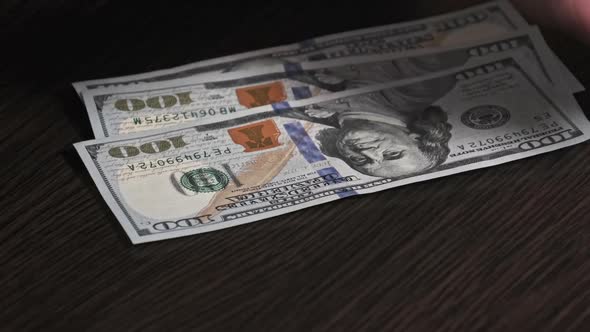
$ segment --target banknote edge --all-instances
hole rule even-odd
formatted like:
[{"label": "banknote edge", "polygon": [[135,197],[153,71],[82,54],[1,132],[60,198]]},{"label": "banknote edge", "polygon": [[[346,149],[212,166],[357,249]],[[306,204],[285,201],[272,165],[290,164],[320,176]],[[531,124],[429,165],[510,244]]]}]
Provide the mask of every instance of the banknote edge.
[{"label": "banknote edge", "polygon": [[[80,81],[71,83],[79,96],[86,90],[88,85],[114,84],[121,84],[125,82],[117,82],[117,81],[133,79],[145,79],[160,75],[166,75],[184,70],[194,69],[209,65],[222,63],[227,60],[232,61],[239,61],[245,59],[249,56],[269,54],[275,51],[289,50],[297,48],[309,41],[301,41],[288,44],[219,57],[217,58],[202,60],[179,66],[142,73]],[[516,9],[506,0],[495,0],[472,6],[459,10],[415,20],[353,30],[345,32],[316,37],[309,40],[317,42],[330,37],[355,35],[379,29],[399,27],[407,25],[439,20],[454,15],[496,5],[505,10],[510,22],[515,25],[516,30],[528,27],[528,24]]]}]

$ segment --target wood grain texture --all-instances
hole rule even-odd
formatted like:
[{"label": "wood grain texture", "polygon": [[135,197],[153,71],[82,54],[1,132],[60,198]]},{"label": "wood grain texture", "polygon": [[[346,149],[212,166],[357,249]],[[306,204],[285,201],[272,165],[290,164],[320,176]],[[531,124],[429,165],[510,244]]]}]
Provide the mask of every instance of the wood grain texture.
[{"label": "wood grain texture", "polygon": [[[119,2],[102,1],[83,6],[77,1],[3,2],[1,45],[6,46],[0,66],[0,286],[0,331],[537,331],[590,331],[590,145],[586,143],[545,155],[360,197],[355,197],[232,229],[133,247],[95,188],[71,144],[92,137],[86,113],[70,85],[73,81],[154,70],[217,56],[297,41],[318,35],[395,22],[432,14],[425,5],[360,6],[343,4],[335,16],[331,7],[313,7],[314,3],[294,2],[247,3],[206,8],[200,5],[169,2],[123,7]],[[565,36],[550,31],[546,36],[551,46],[584,84],[590,83],[590,50]],[[576,96],[585,110],[590,106],[587,92]]]}]

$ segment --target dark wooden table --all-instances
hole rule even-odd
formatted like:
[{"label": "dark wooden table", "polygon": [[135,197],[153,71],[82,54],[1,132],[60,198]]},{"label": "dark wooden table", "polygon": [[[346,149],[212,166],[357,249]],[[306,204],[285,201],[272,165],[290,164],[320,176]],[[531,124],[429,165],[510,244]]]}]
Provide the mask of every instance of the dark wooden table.
[{"label": "dark wooden table", "polygon": [[[100,1],[90,4],[58,0],[29,2],[5,1],[0,6],[1,29],[0,96],[0,331],[449,331],[590,331],[590,144],[584,144],[529,159],[408,186],[368,196],[352,198],[252,224],[221,231],[133,247],[101,197],[71,146],[75,142],[93,138],[85,111],[70,85],[73,81],[135,73],[169,67],[203,59],[296,41],[319,35],[416,18],[433,13],[424,5],[361,6],[342,2],[336,15],[332,8],[306,2],[220,4],[215,8],[168,2],[147,6],[144,1],[125,8],[117,1]],[[552,47],[585,85],[590,82],[590,49],[566,36],[545,31]],[[590,106],[587,92],[576,96],[584,109]]]}]

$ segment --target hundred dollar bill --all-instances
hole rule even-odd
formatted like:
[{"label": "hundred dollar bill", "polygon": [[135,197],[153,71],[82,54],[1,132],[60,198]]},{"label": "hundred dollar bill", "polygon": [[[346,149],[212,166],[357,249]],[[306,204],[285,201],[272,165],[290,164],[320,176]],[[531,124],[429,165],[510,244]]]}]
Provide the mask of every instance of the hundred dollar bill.
[{"label": "hundred dollar bill", "polygon": [[208,122],[77,143],[76,148],[99,190],[133,243],[149,242],[217,230],[252,222],[347,197],[375,192],[411,183],[495,165],[555,150],[587,140],[590,126],[572,97],[530,76],[527,62],[514,57],[500,58],[478,66],[466,66],[411,79],[381,84],[290,102],[282,102],[253,109],[248,116],[220,122]]},{"label": "hundred dollar bill", "polygon": [[559,87],[565,85],[560,71],[538,29],[531,29],[527,31],[518,31],[488,40],[472,42],[460,46],[444,47],[436,49],[422,49],[400,53],[364,56],[312,62],[268,65],[260,69],[243,71],[224,75],[205,75],[152,83],[145,83],[133,86],[122,86],[96,89],[84,92],[84,101],[96,137],[106,137],[150,130],[183,123],[214,119],[221,121],[248,114],[250,108],[278,102],[304,99],[327,93],[357,88],[368,85],[418,76],[475,62],[502,52],[518,52],[526,56],[529,62],[536,67],[535,74],[537,79],[547,81]]},{"label": "hundred dollar bill", "polygon": [[[238,54],[192,63],[174,68],[133,75],[77,82],[72,84],[80,96],[84,91],[100,87],[118,85],[132,85],[142,82],[156,82],[195,75],[209,72],[222,73],[247,68],[258,68],[267,64],[270,59],[296,62],[313,61],[370,54],[395,53],[420,48],[433,48],[454,45],[487,38],[508,32],[528,28],[528,24],[509,2],[504,0],[491,2],[456,12],[415,21],[376,27],[325,36],[298,43]],[[583,91],[583,86],[563,64],[557,60],[570,88],[574,92]]]}]

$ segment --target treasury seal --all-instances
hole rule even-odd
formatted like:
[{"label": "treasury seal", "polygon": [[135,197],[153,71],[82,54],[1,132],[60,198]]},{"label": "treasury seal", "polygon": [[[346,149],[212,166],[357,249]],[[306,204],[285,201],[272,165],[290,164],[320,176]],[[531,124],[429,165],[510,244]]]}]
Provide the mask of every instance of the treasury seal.
[{"label": "treasury seal", "polygon": [[481,130],[498,128],[507,123],[510,119],[510,112],[506,109],[502,107],[494,105],[484,105],[472,108],[462,114],[461,119],[462,123],[471,128]]},{"label": "treasury seal", "polygon": [[200,168],[184,173],[180,180],[181,185],[187,189],[196,192],[202,192],[202,193],[219,191],[225,188],[229,181],[229,177],[225,173],[213,168]]}]

